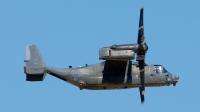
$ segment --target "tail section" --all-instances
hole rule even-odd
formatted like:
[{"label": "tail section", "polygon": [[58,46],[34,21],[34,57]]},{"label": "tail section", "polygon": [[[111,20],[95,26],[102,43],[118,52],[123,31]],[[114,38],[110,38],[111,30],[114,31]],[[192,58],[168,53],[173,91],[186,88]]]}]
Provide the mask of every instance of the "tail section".
[{"label": "tail section", "polygon": [[44,78],[46,73],[45,74],[45,70],[46,66],[42,57],[36,45],[29,45],[31,46],[26,46],[26,58],[25,63],[26,61],[26,66],[24,66],[24,72],[26,75],[26,81],[43,81]]}]

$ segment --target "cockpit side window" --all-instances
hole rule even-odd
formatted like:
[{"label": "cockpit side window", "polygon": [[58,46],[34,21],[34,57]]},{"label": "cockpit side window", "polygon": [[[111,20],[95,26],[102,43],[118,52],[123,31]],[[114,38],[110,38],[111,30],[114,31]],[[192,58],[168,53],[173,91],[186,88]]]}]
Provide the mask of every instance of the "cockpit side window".
[{"label": "cockpit side window", "polygon": [[164,73],[168,72],[163,66],[163,73]]},{"label": "cockpit side window", "polygon": [[159,74],[166,73],[167,71],[164,67],[160,66],[155,66],[156,73]]},{"label": "cockpit side window", "polygon": [[162,74],[163,71],[162,67],[158,66],[160,67],[155,67],[157,75],[158,74]]}]

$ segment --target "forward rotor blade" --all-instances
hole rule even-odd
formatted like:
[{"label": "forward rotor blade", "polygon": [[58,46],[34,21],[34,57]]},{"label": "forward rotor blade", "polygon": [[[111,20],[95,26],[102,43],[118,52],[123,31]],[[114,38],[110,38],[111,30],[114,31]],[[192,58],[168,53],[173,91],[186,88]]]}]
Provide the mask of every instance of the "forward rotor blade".
[{"label": "forward rotor blade", "polygon": [[142,96],[142,90],[140,86],[139,88],[141,100],[141,103],[144,103],[145,99],[143,94]]},{"label": "forward rotor blade", "polygon": [[140,10],[140,15],[139,24],[138,37],[138,42],[136,43],[140,44],[145,43],[144,40],[145,42],[144,37],[144,30],[143,17],[144,7],[142,6]]},{"label": "forward rotor blade", "polygon": [[139,66],[140,75],[141,85],[139,89],[140,89],[141,102],[143,103],[144,101],[145,85],[145,56],[146,52],[148,49],[148,47],[145,41],[144,32],[144,24],[143,20],[144,18],[143,13],[144,15],[144,7],[142,6],[140,10],[139,28],[138,33],[138,43],[139,47],[138,45],[137,59]]},{"label": "forward rotor blade", "polygon": [[145,88],[145,67],[144,69],[145,65],[144,60],[140,60],[138,61],[139,63],[140,76],[141,84],[140,91],[141,101],[143,104],[144,100]]}]

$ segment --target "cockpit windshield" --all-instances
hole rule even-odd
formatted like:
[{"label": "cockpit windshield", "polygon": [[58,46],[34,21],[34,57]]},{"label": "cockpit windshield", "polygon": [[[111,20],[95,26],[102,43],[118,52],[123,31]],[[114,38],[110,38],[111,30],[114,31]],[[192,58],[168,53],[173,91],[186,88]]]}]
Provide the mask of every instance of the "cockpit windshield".
[{"label": "cockpit windshield", "polygon": [[167,71],[164,67],[160,66],[155,66],[156,73],[159,74],[166,73]]}]

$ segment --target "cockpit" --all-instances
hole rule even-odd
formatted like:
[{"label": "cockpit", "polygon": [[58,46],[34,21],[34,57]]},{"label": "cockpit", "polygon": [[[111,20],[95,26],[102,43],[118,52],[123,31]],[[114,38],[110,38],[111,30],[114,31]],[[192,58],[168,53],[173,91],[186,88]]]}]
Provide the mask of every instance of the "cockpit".
[{"label": "cockpit", "polygon": [[157,74],[160,74],[167,73],[167,71],[163,66],[159,65],[153,65],[155,66],[155,70]]}]

